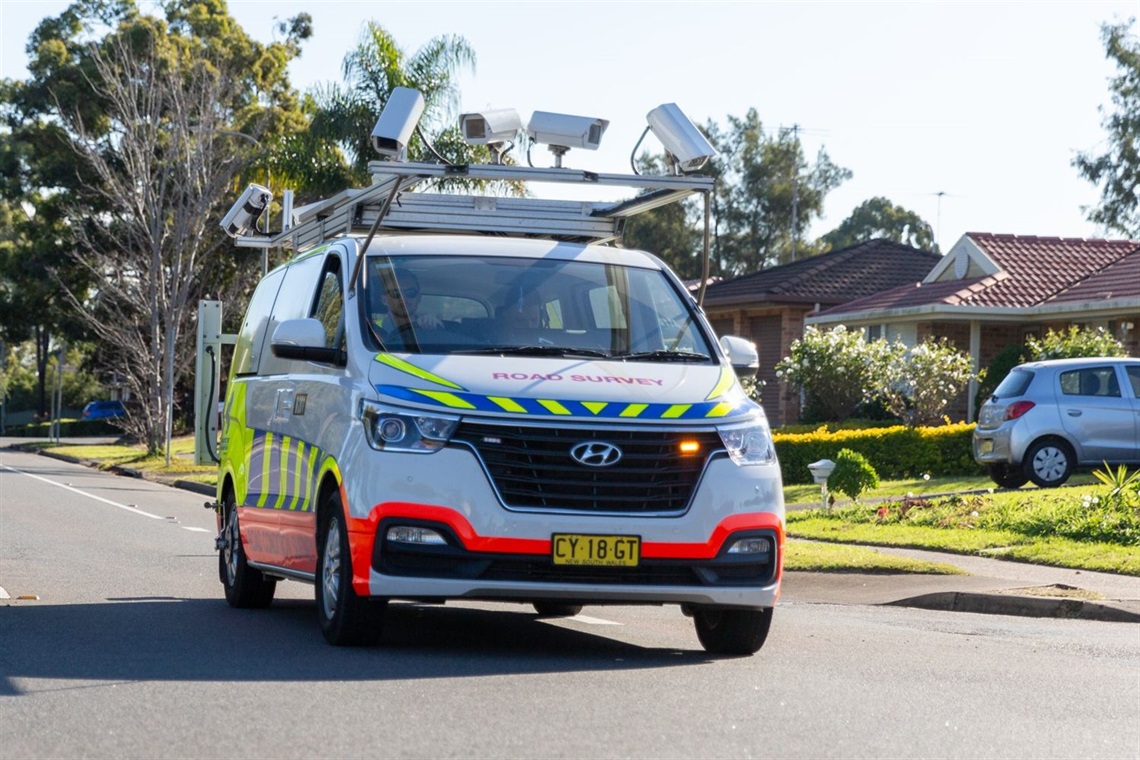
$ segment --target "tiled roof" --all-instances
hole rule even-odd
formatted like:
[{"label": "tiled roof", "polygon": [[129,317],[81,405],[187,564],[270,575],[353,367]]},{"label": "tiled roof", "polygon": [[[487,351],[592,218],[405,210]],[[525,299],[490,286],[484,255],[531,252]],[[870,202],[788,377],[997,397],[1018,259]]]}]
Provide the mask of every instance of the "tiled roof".
[{"label": "tiled roof", "polygon": [[1103,240],[968,233],[967,237],[1000,268],[995,275],[957,280],[944,280],[901,287],[850,303],[831,311],[847,313],[858,311],[926,306],[971,306],[987,308],[1016,308],[1056,302],[1088,301],[1140,296],[1140,241]]},{"label": "tiled roof", "polygon": [[969,238],[991,258],[1009,277],[961,301],[962,305],[1009,307],[1033,306],[1056,297],[1140,248],[1140,243],[1122,240],[1101,240],[969,233]]},{"label": "tiled roof", "polygon": [[706,292],[704,306],[709,307],[725,306],[745,303],[817,303],[827,306],[844,303],[904,284],[922,280],[941,259],[939,255],[887,240],[872,240],[857,245],[767,269],[710,286]]}]

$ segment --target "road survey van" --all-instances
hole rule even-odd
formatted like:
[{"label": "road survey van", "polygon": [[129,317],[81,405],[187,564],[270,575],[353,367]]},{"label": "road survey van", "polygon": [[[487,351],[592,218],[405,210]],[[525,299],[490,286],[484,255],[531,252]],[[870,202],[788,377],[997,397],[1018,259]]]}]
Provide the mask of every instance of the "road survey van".
[{"label": "road survey van", "polygon": [[[765,413],[745,392],[738,377],[756,373],[756,348],[739,338],[716,338],[691,292],[655,255],[616,246],[626,217],[713,188],[703,176],[606,175],[561,168],[410,163],[400,160],[404,127],[382,130],[388,109],[376,128],[395,159],[373,162],[374,184],[292,212],[293,226],[274,236],[256,232],[256,214],[270,202],[260,187],[246,192],[225,221],[239,245],[288,247],[296,253],[257,285],[235,342],[221,425],[217,503],[221,578],[229,604],[238,607],[266,607],[281,578],[313,582],[321,630],[331,644],[365,644],[378,639],[387,601],[488,600],[527,603],[541,616],[575,615],[585,604],[675,604],[694,619],[699,641],[711,653],[753,653],[763,645],[780,588],[785,533],[781,477]],[[608,203],[411,191],[414,186],[457,177],[470,181],[569,183],[590,187],[623,185],[642,191],[629,200]],[[694,160],[676,140],[665,145],[677,167]]]}]

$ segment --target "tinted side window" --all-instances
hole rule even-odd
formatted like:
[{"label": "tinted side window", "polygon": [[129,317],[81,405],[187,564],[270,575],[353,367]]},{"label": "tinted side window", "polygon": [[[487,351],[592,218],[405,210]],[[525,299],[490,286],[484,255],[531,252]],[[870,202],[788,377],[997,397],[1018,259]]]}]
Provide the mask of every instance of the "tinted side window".
[{"label": "tinted side window", "polygon": [[344,298],[341,280],[339,259],[335,256],[330,256],[321,279],[320,288],[311,316],[321,321],[325,332],[325,348],[344,348],[345,343],[344,328]]},{"label": "tinted side window", "polygon": [[1140,366],[1129,365],[1126,369],[1129,380],[1135,397],[1140,398]]},{"label": "tinted side window", "polygon": [[1000,398],[1016,397],[1024,395],[1028,387],[1034,376],[1034,372],[1024,369],[1014,369],[1005,377],[992,394]]},{"label": "tinted side window", "polygon": [[260,353],[266,329],[270,319],[270,314],[284,275],[282,270],[267,275],[256,288],[246,312],[245,318],[236,343],[232,368],[235,375],[246,375],[256,373],[259,367]]},{"label": "tinted side window", "polygon": [[1060,385],[1063,395],[1105,397],[1119,397],[1121,394],[1114,367],[1109,366],[1074,370],[1061,373],[1060,378]]}]

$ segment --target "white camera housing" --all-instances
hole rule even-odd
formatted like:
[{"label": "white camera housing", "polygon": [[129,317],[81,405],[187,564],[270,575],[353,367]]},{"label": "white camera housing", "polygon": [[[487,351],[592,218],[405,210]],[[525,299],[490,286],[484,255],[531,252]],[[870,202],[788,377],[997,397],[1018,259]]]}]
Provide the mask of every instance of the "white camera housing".
[{"label": "white camera housing", "polygon": [[546,112],[534,111],[527,126],[527,133],[531,140],[538,144],[545,144],[561,148],[582,148],[592,150],[598,149],[603,134],[610,122],[602,119]]},{"label": "white camera housing", "polygon": [[250,184],[222,219],[220,225],[227,234],[232,237],[247,236],[261,234],[255,227],[260,217],[270,205],[273,196],[270,190],[257,184]]},{"label": "white camera housing", "polygon": [[473,145],[487,145],[500,144],[515,139],[522,128],[521,118],[515,109],[495,109],[480,112],[461,114],[460,119],[461,131],[467,143]]},{"label": "white camera housing", "polygon": [[650,128],[663,145],[674,166],[681,172],[691,172],[700,170],[709,159],[716,155],[716,150],[692,122],[675,103],[667,103],[651,110],[646,117]]},{"label": "white camera housing", "polygon": [[393,89],[381,114],[373,129],[371,136],[374,149],[384,158],[399,160],[405,158],[408,144],[422,114],[425,104],[423,95],[416,89],[398,87]]}]

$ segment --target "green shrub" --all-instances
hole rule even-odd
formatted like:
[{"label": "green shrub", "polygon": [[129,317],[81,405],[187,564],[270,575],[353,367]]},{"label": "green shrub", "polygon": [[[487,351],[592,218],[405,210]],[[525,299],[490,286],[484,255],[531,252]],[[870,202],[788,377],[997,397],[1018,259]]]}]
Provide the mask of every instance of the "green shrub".
[{"label": "green shrub", "polygon": [[875,469],[863,455],[850,449],[844,448],[837,453],[835,460],[835,467],[828,479],[828,488],[847,496],[853,500],[857,500],[860,495],[866,491],[876,488],[879,484],[879,477]]},{"label": "green shrub", "polygon": [[926,473],[933,476],[981,474],[982,469],[973,459],[971,445],[973,424],[958,423],[930,428],[911,428],[901,425],[854,430],[846,429],[830,431],[824,426],[807,433],[776,432],[773,437],[785,484],[807,484],[813,481],[807,465],[821,459],[835,460],[840,450],[846,448],[861,454],[876,465],[880,478],[891,480],[920,477]]}]

